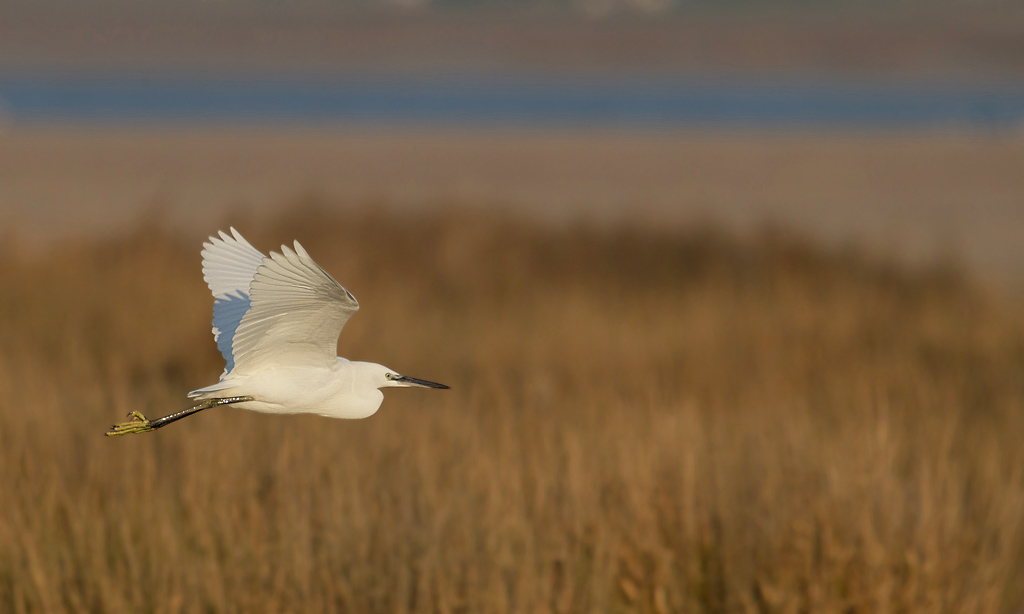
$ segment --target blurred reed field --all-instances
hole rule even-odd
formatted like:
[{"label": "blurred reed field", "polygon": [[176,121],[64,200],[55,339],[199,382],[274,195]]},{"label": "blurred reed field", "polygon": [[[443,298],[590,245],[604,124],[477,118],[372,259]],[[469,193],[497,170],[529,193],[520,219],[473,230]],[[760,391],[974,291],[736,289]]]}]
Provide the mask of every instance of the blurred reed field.
[{"label": "blurred reed field", "polygon": [[779,231],[739,239],[709,228],[659,232],[626,228],[538,227],[497,216],[444,213],[338,212],[312,208],[261,221],[232,221],[264,252],[297,237],[320,263],[358,297],[363,308],[341,334],[340,353],[453,386],[446,392],[389,391],[380,413],[365,421],[266,416],[221,407],[148,435],[108,440],[102,432],[134,408],[156,417],[185,407],[185,392],[215,381],[223,366],[210,334],[210,299],[200,273],[200,238],[152,224],[103,242],[81,238],[26,257],[11,240],[0,248],[0,611],[9,612],[839,612],[1013,612],[1024,606],[1024,334],[1019,304],[978,285],[948,265],[910,271],[848,250],[823,249]]}]

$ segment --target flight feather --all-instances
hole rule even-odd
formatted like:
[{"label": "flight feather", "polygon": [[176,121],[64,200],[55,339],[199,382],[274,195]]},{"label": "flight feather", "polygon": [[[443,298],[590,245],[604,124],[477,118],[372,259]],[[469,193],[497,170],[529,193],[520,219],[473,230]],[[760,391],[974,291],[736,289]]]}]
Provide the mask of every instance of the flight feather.
[{"label": "flight feather", "polygon": [[265,256],[246,241],[238,231],[231,227],[230,235],[220,230],[218,237],[210,237],[202,252],[204,277],[215,299],[213,311],[213,334],[219,350],[226,361],[225,375],[235,367],[232,349],[234,335],[244,315],[250,306],[250,285]]},{"label": "flight feather", "polygon": [[249,287],[249,306],[233,336],[232,349],[234,368],[242,372],[254,370],[276,363],[292,365],[329,366],[337,361],[336,343],[342,328],[359,306],[356,298],[314,262],[297,240],[292,249],[282,245],[281,253],[271,252],[256,269]]}]

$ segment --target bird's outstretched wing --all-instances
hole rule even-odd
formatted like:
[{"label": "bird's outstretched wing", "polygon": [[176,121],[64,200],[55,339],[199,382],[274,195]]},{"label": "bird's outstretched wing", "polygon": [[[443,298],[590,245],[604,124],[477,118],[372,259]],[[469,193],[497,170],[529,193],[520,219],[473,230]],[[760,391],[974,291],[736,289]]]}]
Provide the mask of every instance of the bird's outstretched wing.
[{"label": "bird's outstretched wing", "polygon": [[250,306],[250,285],[265,256],[251,245],[232,227],[229,235],[221,231],[218,237],[210,237],[202,252],[204,277],[215,299],[213,311],[213,332],[218,348],[226,362],[225,375],[234,369],[233,339],[243,317]]},{"label": "bird's outstretched wing", "polygon": [[282,253],[271,252],[256,269],[249,287],[248,299],[250,304],[233,334],[232,351],[234,370],[245,373],[270,365],[307,366],[331,366],[337,362],[336,343],[343,326],[358,309],[358,303],[352,295],[314,262],[296,240],[294,250],[282,245]]}]

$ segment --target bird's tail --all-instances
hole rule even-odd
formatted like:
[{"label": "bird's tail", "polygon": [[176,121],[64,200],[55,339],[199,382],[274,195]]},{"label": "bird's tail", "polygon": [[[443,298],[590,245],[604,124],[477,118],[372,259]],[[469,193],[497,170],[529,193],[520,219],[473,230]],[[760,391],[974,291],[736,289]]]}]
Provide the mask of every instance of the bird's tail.
[{"label": "bird's tail", "polygon": [[218,397],[224,396],[225,391],[231,390],[235,387],[234,383],[226,381],[221,381],[215,384],[189,392],[187,396],[192,399],[206,400]]}]

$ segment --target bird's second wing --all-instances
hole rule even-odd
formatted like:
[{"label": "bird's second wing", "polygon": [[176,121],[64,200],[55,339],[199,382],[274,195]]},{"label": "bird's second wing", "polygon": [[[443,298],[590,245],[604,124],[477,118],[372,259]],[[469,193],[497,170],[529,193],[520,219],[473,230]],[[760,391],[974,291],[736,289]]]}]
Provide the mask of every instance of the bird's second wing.
[{"label": "bird's second wing", "polygon": [[234,335],[232,351],[236,371],[246,373],[270,365],[309,366],[332,366],[337,360],[336,343],[342,328],[359,306],[355,298],[312,260],[296,240],[294,251],[282,245],[282,253],[271,252],[257,269],[250,285],[250,305]]},{"label": "bird's second wing", "polygon": [[219,231],[219,237],[210,237],[202,252],[204,277],[215,299],[213,311],[213,332],[218,348],[226,362],[225,375],[235,367],[232,349],[234,335],[244,315],[250,306],[249,289],[257,270],[262,264],[265,256],[251,245],[232,227],[230,235]]}]

